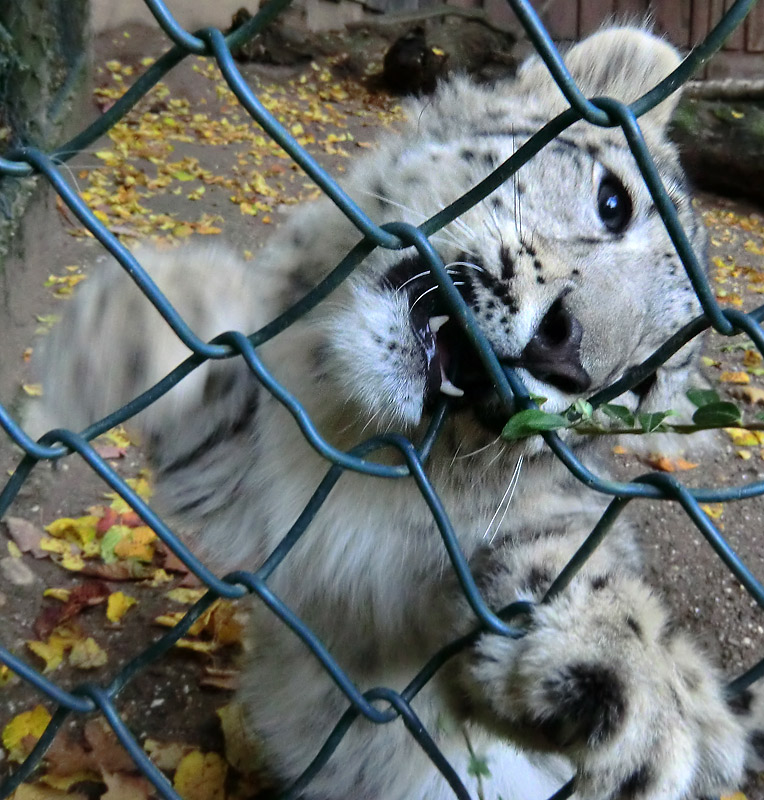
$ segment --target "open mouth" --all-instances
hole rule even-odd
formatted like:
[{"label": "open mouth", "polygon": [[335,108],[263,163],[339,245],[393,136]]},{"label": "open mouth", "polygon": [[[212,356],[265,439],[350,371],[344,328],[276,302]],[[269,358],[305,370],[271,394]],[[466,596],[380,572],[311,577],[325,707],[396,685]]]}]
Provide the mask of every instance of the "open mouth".
[{"label": "open mouth", "polygon": [[[415,256],[400,262],[386,276],[386,282],[399,292],[404,290],[407,294],[411,327],[421,345],[425,361],[425,381],[424,402],[425,408],[431,408],[442,395],[449,397],[455,410],[480,407],[488,404],[497,405],[497,398],[492,384],[475,349],[452,314],[428,271]],[[470,276],[465,270],[450,266],[449,272],[457,289],[468,305],[475,299]],[[505,422],[506,413],[501,415]]]}]

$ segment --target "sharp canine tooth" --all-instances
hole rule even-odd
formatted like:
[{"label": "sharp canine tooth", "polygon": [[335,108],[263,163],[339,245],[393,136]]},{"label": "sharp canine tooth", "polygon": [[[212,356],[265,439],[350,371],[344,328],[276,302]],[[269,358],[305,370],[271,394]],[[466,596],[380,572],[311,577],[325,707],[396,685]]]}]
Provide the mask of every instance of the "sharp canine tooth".
[{"label": "sharp canine tooth", "polygon": [[448,322],[450,318],[448,315],[442,315],[440,316],[434,316],[430,318],[428,323],[431,330],[433,334],[436,334],[442,326]]},{"label": "sharp canine tooth", "polygon": [[461,397],[464,395],[464,391],[454,385],[451,381],[447,379],[443,379],[440,386],[440,392],[449,396],[456,397]]}]

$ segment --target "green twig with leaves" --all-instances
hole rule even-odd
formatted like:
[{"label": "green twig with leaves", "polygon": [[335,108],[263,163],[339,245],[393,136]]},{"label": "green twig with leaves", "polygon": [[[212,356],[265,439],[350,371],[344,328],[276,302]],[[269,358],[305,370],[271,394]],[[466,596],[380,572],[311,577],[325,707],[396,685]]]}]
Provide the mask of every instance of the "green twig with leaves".
[{"label": "green twig with leaves", "polygon": [[[642,435],[648,433],[665,432],[685,435],[707,430],[731,427],[754,431],[764,431],[764,413],[757,414],[754,419],[744,422],[742,410],[732,402],[722,400],[713,389],[693,389],[687,392],[687,397],[696,407],[691,423],[672,423],[671,418],[679,415],[674,410],[646,413],[633,413],[626,406],[606,403],[594,408],[587,400],[579,399],[562,414],[546,412],[539,408],[522,410],[512,416],[504,428],[502,434],[503,438],[513,441],[546,431],[565,429],[588,435]],[[594,417],[597,410],[616,424],[608,424],[606,420],[599,421]],[[547,400],[542,397],[533,397],[540,406]]]}]

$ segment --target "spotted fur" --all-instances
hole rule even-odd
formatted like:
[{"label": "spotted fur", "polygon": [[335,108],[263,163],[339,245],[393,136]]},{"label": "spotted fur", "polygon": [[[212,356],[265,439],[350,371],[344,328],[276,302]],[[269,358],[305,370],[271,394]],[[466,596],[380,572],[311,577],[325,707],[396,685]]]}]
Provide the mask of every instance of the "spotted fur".
[{"label": "spotted fur", "polygon": [[[517,640],[484,633],[416,696],[414,710],[474,795],[478,788],[468,749],[485,759],[490,775],[480,777],[486,798],[543,798],[575,774],[582,798],[676,798],[714,795],[740,783],[746,755],[754,765],[764,752],[761,704],[752,694],[727,702],[721,675],[692,642],[671,630],[661,603],[640,576],[640,557],[627,523],[621,520],[569,587],[534,613],[528,635]],[[326,439],[342,449],[391,426],[421,436],[440,391],[452,394],[454,408],[427,466],[487,602],[498,609],[517,599],[539,600],[600,516],[605,500],[573,479],[536,438],[510,447],[496,435],[507,415],[488,382],[415,251],[377,251],[316,310],[259,350],[276,377],[301,400]],[[432,239],[494,350],[554,412],[624,375],[699,311],[698,303],[620,131],[577,123],[527,163],[514,177]],[[411,481],[382,481],[346,473],[269,584],[314,630],[359,687],[404,686],[437,649],[476,624],[454,583],[450,564],[428,509]],[[327,469],[283,407],[258,385],[241,359],[205,364],[141,416],[156,471],[156,506],[220,570],[257,568],[290,528]],[[480,88],[463,77],[441,86],[431,100],[411,109],[409,124],[354,168],[345,188],[377,223],[395,220],[418,224],[475,185],[566,105],[539,60],[530,60],[513,83]],[[326,200],[297,211],[249,266],[223,250],[195,248],[137,255],[199,335],[207,339],[226,329],[256,330],[315,285],[358,241],[358,231]],[[87,281],[49,344],[43,365],[50,413],[74,427],[91,422],[151,385],[185,357],[186,351],[147,302],[108,265]],[[261,605],[253,604],[252,642],[239,698],[278,778],[288,784],[307,766],[348,703],[301,643]],[[439,800],[451,791],[400,722],[378,727],[359,719],[303,795],[306,799]],[[632,100],[650,88],[679,62],[675,50],[642,29],[605,29],[569,51],[567,61],[585,94]],[[680,219],[699,255],[705,247],[674,148],[665,136],[674,97],[641,118],[642,129]],[[634,410],[677,408],[695,373],[696,345],[687,346],[620,401]],[[525,459],[507,512],[508,484],[521,455]],[[578,442],[580,456],[596,463],[596,444]]]}]

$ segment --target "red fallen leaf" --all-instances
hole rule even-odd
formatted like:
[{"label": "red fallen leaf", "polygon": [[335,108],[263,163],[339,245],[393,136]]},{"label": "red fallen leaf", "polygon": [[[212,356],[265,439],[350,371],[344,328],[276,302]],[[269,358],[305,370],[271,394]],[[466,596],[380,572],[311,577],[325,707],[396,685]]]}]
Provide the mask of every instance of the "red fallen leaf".
[{"label": "red fallen leaf", "polygon": [[167,546],[164,542],[158,541],[156,544],[156,551],[159,557],[161,565],[166,571],[185,575],[189,573],[189,569]]},{"label": "red fallen leaf", "polygon": [[49,557],[49,553],[40,548],[39,544],[45,533],[39,528],[32,523],[21,518],[13,517],[7,517],[4,521],[5,527],[9,535],[23,553],[29,552],[37,559]]},{"label": "red fallen leaf", "polygon": [[78,615],[84,608],[105,602],[111,592],[104,582],[93,580],[79,585],[72,590],[66,603],[45,607],[35,621],[33,628],[35,635],[40,639],[46,639],[56,627]]},{"label": "red fallen leaf", "polygon": [[129,511],[121,514],[119,517],[119,524],[132,528],[144,526],[145,522],[141,518],[135,511]]},{"label": "red fallen leaf", "polygon": [[119,522],[119,515],[115,510],[110,507],[105,507],[103,515],[96,526],[96,534],[104,534],[113,526]]},{"label": "red fallen leaf", "polygon": [[102,445],[94,445],[94,449],[103,459],[118,459],[124,457],[126,453],[126,449],[115,445]]},{"label": "red fallen leaf", "polygon": [[135,763],[119,742],[113,731],[103,719],[92,719],[85,724],[82,741],[76,741],[66,734],[56,736],[46,755],[46,773],[57,776],[66,775],[85,770],[92,770],[103,773],[134,772]]}]

